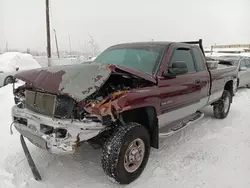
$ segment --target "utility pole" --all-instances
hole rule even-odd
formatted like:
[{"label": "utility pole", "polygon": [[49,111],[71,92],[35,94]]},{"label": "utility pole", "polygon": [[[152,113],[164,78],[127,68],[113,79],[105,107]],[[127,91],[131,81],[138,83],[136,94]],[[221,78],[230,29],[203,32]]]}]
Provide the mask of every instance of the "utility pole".
[{"label": "utility pole", "polygon": [[51,65],[51,48],[50,33],[50,24],[49,9],[49,0],[45,0],[46,2],[46,21],[47,37],[47,51],[48,63],[48,67],[52,66]]},{"label": "utility pole", "polygon": [[58,58],[60,58],[58,46],[57,35],[56,34],[56,30],[54,28],[55,39],[57,52]]}]

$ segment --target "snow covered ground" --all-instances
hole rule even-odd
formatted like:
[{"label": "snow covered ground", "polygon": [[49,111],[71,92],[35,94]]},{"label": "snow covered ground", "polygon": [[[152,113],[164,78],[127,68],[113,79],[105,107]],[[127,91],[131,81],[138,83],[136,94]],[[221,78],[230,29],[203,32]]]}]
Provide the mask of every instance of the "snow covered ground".
[{"label": "snow covered ground", "polygon": [[[250,90],[244,89],[240,89],[236,94],[229,116],[224,120],[218,120],[213,118],[211,108],[205,109],[205,116],[201,121],[191,125],[175,135],[165,139],[161,139],[160,150],[152,149],[149,161],[147,166],[140,178],[126,187],[149,188],[167,187],[174,188],[234,188],[250,188],[250,178],[249,180],[250,169]],[[91,149],[88,145],[81,148],[79,152],[73,155],[63,156],[53,156],[46,152],[32,145],[27,141],[31,154],[42,176],[43,180],[39,182],[34,180],[22,149],[17,131],[11,136],[9,127],[11,123],[11,117],[10,115],[11,107],[14,103],[11,91],[11,85],[0,88],[0,123],[1,127],[0,148],[0,188],[69,188],[86,187],[99,188],[110,187],[112,188],[121,186],[111,182],[104,174],[100,166],[100,151]]]}]

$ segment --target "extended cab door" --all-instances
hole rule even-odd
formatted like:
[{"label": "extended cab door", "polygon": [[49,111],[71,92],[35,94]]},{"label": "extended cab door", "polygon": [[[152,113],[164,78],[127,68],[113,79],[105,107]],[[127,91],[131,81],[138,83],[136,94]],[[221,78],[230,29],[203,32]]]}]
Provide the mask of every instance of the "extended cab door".
[{"label": "extended cab door", "polygon": [[[158,75],[158,85],[160,92],[161,96],[161,114],[159,117],[159,126],[162,127],[176,120],[178,120],[194,113],[202,107],[201,100],[203,96],[206,98],[208,94],[208,86],[209,76],[204,66],[199,64],[201,71],[197,71],[197,66],[195,62],[200,58],[195,58],[195,53],[202,53],[200,52],[195,52],[187,45],[183,44],[183,46],[177,45],[171,45],[169,48]],[[167,74],[163,75],[165,71],[166,74],[169,70],[173,71],[179,64],[182,68],[186,66],[187,71],[180,71],[174,78]],[[204,64],[204,61],[200,62]]]},{"label": "extended cab door", "polygon": [[199,110],[205,106],[207,105],[209,99],[210,81],[211,78],[210,77],[209,71],[207,69],[206,65],[206,61],[205,57],[202,52],[200,48],[196,47],[192,47],[192,51],[195,63],[196,73],[196,80],[200,81],[198,85],[197,83],[197,87],[199,87],[199,95],[197,95],[197,99],[200,101],[199,106]]}]

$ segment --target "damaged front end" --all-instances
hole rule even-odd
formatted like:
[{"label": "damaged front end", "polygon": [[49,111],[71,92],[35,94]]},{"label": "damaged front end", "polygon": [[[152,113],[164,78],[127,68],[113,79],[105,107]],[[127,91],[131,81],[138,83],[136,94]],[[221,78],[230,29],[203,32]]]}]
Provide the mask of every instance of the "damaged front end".
[{"label": "damaged front end", "polygon": [[12,115],[15,128],[24,136],[30,140],[34,144],[39,147],[47,150],[52,153],[58,154],[67,153],[74,153],[80,144],[85,141],[90,142],[101,139],[111,132],[115,126],[119,123],[119,114],[125,110],[126,102],[126,95],[133,89],[145,87],[154,84],[151,78],[145,79],[146,76],[140,77],[131,74],[118,67],[96,64],[88,64],[84,65],[78,65],[62,67],[54,67],[22,72],[15,75],[15,79],[21,80],[25,84],[15,87],[13,91],[16,105],[12,109]]}]

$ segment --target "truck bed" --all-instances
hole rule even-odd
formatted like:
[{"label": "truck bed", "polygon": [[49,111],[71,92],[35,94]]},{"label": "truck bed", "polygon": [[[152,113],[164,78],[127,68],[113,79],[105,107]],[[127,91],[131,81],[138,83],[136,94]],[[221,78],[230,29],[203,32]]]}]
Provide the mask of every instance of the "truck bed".
[{"label": "truck bed", "polygon": [[211,97],[210,95],[209,102],[210,104],[218,100],[221,96],[223,92],[224,88],[225,85],[228,81],[233,80],[234,84],[232,85],[236,85],[237,81],[237,67],[235,66],[218,64],[216,68],[210,68],[209,73],[210,71],[211,80],[212,84],[211,85],[210,91]]}]

